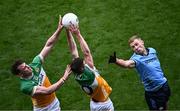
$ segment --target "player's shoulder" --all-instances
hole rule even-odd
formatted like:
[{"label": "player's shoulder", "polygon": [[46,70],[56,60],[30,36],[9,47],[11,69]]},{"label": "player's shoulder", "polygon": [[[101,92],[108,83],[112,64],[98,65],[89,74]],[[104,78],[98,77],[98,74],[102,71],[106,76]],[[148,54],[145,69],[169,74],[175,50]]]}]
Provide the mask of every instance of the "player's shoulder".
[{"label": "player's shoulder", "polygon": [[140,58],[140,55],[135,53],[134,53],[133,54],[130,58],[130,59],[134,59],[137,58],[135,59]]},{"label": "player's shoulder", "polygon": [[41,66],[43,62],[43,57],[42,59],[41,55],[38,55],[34,57],[32,61],[29,65],[32,67],[37,66],[35,67],[40,66]]},{"label": "player's shoulder", "polygon": [[42,62],[43,61],[43,57],[39,54],[40,55],[36,55],[33,59],[33,62],[36,62],[39,61],[37,62],[41,61]]},{"label": "player's shoulder", "polygon": [[21,83],[20,90],[24,93],[30,95],[34,86],[34,82],[33,81],[29,81],[27,80],[21,79]]},{"label": "player's shoulder", "polygon": [[30,86],[34,85],[34,81],[30,80],[23,79],[19,80],[21,81],[21,88],[29,87]]},{"label": "player's shoulder", "polygon": [[156,50],[154,48],[150,47],[148,47],[149,53],[156,53]]}]

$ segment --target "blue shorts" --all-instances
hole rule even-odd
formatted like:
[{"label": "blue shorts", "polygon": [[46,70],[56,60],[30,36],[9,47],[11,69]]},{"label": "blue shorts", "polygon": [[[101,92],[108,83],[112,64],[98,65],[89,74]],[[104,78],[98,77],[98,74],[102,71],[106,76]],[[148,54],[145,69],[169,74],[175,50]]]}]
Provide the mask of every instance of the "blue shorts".
[{"label": "blue shorts", "polygon": [[157,91],[153,92],[147,91],[145,91],[145,98],[150,110],[166,110],[167,106],[166,106],[169,99],[169,97],[171,94],[171,92],[167,81],[166,83],[164,83],[162,87]]}]

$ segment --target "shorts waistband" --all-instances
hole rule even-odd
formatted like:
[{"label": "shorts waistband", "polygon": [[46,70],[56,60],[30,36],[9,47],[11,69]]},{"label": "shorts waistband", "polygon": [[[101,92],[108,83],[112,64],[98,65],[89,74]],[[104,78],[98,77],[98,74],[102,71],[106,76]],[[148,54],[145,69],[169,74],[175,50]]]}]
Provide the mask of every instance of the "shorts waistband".
[{"label": "shorts waistband", "polygon": [[104,102],[108,100],[109,100],[109,96],[107,99],[103,101],[99,101],[93,98],[90,99],[94,102]]}]

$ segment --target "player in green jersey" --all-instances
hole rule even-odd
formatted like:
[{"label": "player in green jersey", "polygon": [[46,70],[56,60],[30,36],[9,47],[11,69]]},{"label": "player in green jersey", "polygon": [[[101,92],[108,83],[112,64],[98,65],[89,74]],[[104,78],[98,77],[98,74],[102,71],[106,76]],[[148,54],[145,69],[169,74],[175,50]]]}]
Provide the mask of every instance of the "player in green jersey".
[{"label": "player in green jersey", "polygon": [[20,60],[16,60],[14,64],[13,63],[12,68],[11,70],[13,74],[17,75],[17,77],[20,77],[21,86],[20,87],[21,91],[26,94],[30,96],[31,96],[32,101],[33,105],[33,110],[36,111],[58,111],[61,109],[60,106],[59,100],[57,98],[55,94],[55,91],[59,89],[63,84],[71,73],[71,69],[69,65],[67,67],[62,78],[61,78],[55,83],[51,85],[51,84],[42,66],[42,64],[44,60],[47,56],[53,47],[55,43],[58,39],[59,35],[61,32],[63,28],[62,24],[61,23],[61,18],[60,16],[59,23],[57,29],[54,33],[47,41],[44,47],[41,51],[39,55],[36,56],[30,64],[26,64],[24,61]]},{"label": "player in green jersey", "polygon": [[[91,54],[90,50],[86,42],[82,36],[78,27],[71,25],[71,26],[67,32],[68,41],[73,59],[71,66],[71,68],[75,75],[75,79],[80,85],[82,89],[86,94],[90,96],[90,110],[93,111],[105,111],[109,110],[113,111],[114,109],[113,103],[109,97],[112,91],[112,89],[108,84],[100,75],[97,69],[95,68],[92,55]],[[79,58],[79,56],[76,44],[72,35],[73,32],[75,34],[77,38],[84,56],[84,59]]]}]

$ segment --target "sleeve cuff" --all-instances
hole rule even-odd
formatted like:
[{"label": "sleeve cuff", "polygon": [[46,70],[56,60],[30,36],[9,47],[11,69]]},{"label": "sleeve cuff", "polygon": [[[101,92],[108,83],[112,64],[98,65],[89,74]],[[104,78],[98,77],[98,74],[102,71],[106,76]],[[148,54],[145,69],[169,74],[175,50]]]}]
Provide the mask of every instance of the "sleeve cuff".
[{"label": "sleeve cuff", "polygon": [[39,56],[42,62],[44,62],[44,58],[40,53]]}]

